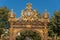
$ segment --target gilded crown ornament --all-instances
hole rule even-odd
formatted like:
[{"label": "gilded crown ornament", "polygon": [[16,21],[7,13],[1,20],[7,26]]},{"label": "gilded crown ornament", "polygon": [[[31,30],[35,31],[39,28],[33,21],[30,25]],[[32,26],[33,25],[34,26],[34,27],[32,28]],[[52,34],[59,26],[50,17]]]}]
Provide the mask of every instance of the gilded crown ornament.
[{"label": "gilded crown ornament", "polygon": [[27,9],[31,9],[32,7],[31,8],[32,4],[28,3],[27,5]]}]

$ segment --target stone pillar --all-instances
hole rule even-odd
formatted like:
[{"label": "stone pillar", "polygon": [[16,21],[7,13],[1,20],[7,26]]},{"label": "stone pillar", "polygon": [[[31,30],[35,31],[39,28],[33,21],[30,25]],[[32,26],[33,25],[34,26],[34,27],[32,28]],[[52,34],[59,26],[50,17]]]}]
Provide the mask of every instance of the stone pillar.
[{"label": "stone pillar", "polygon": [[16,33],[14,31],[13,36],[13,40],[16,40]]},{"label": "stone pillar", "polygon": [[48,34],[47,25],[45,23],[44,32],[44,40],[48,40]]},{"label": "stone pillar", "polygon": [[9,31],[9,40],[13,40],[13,30],[12,23],[11,23]]},{"label": "stone pillar", "polygon": [[10,40],[12,40],[12,29],[10,28],[9,39]]},{"label": "stone pillar", "polygon": [[44,40],[44,36],[42,32],[40,35],[41,36],[41,40]]}]

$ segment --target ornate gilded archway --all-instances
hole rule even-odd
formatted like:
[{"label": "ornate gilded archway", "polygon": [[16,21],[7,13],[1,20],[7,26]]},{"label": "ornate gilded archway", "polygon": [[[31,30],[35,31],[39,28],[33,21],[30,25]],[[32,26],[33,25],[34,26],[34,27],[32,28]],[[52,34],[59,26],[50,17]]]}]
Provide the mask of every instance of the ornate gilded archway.
[{"label": "ornate gilded archway", "polygon": [[39,32],[35,30],[23,30],[19,32],[18,31],[16,38],[16,40],[41,40],[41,36]]},{"label": "ornate gilded archway", "polygon": [[40,33],[41,37],[41,40],[47,40],[48,36],[47,38],[48,34],[48,32],[47,25],[49,21],[49,17],[47,12],[46,10],[41,18],[40,18],[36,15],[38,15],[38,13],[35,9],[33,10],[31,6],[33,5],[29,4],[31,3],[27,4],[27,6],[25,10],[22,10],[21,17],[17,18],[16,19],[15,15],[13,11],[9,12],[8,17],[9,15],[8,20],[10,24],[10,30],[9,28],[10,32],[9,40],[16,40],[16,35],[17,37],[16,33],[17,33],[24,30],[32,30]]},{"label": "ornate gilded archway", "polygon": [[16,36],[20,34],[17,33],[22,32],[26,31],[24,30],[29,30],[33,31],[37,33],[39,33],[39,34],[41,38],[41,40],[43,40],[43,34],[44,36],[43,31],[44,30],[34,29],[15,29],[13,33],[13,40],[16,40]]}]

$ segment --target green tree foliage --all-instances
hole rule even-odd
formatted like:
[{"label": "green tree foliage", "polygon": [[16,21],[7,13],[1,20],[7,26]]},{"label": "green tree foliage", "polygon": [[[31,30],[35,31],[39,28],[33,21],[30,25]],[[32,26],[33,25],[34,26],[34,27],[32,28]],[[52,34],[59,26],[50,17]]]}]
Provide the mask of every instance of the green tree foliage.
[{"label": "green tree foliage", "polygon": [[60,36],[60,11],[56,11],[55,13],[54,11],[54,15],[50,21],[49,28],[49,35],[56,34],[58,35],[56,36]]},{"label": "green tree foliage", "polygon": [[0,9],[0,28],[3,28],[7,26],[8,20],[8,15],[9,9],[5,7],[1,8]]},{"label": "green tree foliage", "polygon": [[0,37],[1,39],[1,34],[3,34],[3,29],[0,29]]},{"label": "green tree foliage", "polygon": [[8,15],[9,9],[5,7],[0,7],[0,37],[3,32],[3,28],[6,28],[8,25]]}]

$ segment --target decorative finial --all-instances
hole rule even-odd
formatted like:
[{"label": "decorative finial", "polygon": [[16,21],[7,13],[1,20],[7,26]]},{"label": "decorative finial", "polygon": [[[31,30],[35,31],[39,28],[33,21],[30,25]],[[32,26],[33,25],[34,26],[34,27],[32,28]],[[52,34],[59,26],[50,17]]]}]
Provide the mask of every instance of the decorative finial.
[{"label": "decorative finial", "polygon": [[11,12],[13,12],[13,9],[11,9]]},{"label": "decorative finial", "polygon": [[25,10],[22,10],[21,13],[21,15],[23,15],[23,11]]},{"label": "decorative finial", "polygon": [[31,8],[32,4],[30,3],[27,4],[27,9],[31,9],[32,7]]},{"label": "decorative finial", "polygon": [[13,11],[13,9],[11,9],[11,12],[10,17],[15,17],[15,15]]},{"label": "decorative finial", "polygon": [[45,9],[43,17],[46,19],[47,18],[49,18],[49,13],[48,15],[47,9]]},{"label": "decorative finial", "polygon": [[45,9],[45,12],[47,12],[47,9]]},{"label": "decorative finial", "polygon": [[37,13],[37,10],[35,8],[34,11],[35,12]]}]

